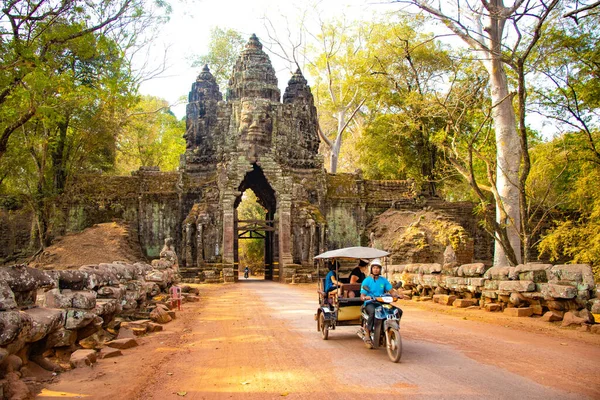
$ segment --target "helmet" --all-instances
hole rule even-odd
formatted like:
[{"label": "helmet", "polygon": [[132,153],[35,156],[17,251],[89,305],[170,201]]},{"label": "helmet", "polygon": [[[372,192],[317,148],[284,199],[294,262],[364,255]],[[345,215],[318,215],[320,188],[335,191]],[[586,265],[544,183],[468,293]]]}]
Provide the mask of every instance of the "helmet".
[{"label": "helmet", "polygon": [[376,265],[381,267],[382,265],[381,260],[379,258],[375,258],[377,259],[373,259],[370,263],[371,268],[372,266]]},{"label": "helmet", "polygon": [[382,264],[380,259],[378,258],[373,260],[370,263],[370,273],[373,274],[373,267],[375,266],[379,266],[381,270],[382,266]]}]

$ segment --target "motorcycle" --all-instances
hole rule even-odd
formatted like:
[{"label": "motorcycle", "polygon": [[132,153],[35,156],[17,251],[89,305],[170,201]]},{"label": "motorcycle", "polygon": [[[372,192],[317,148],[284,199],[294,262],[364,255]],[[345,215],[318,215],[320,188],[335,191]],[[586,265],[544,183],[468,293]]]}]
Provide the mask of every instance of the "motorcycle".
[{"label": "motorcycle", "polygon": [[249,275],[249,271],[247,267],[245,270],[244,268],[244,278],[247,279],[248,279]]},{"label": "motorcycle", "polygon": [[[370,333],[370,338],[374,349],[384,346],[386,347],[388,356],[392,362],[399,362],[402,354],[402,342],[399,327],[400,319],[402,315],[402,310],[392,303],[396,300],[390,295],[386,294],[381,297],[377,297],[372,302],[376,304],[374,327]],[[361,326],[357,332],[359,337],[364,340],[367,332],[365,328],[368,318],[364,305],[361,309]]]}]

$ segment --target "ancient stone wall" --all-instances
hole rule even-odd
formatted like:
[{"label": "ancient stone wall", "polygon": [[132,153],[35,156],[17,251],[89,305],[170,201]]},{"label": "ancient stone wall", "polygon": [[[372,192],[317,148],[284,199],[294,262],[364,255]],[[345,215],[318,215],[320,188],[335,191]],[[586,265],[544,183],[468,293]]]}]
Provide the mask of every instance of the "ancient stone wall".
[{"label": "ancient stone wall", "polygon": [[482,263],[476,263],[460,265],[454,264],[412,264],[388,266],[388,276],[404,295],[419,301],[432,300],[439,303],[459,307],[477,306],[488,311],[502,311],[516,317],[542,316],[547,321],[563,321],[562,326],[581,325],[583,330],[590,330],[590,326],[595,322],[594,314],[600,313],[600,301],[598,287],[595,283],[591,267],[586,264],[575,265],[523,264],[513,267],[487,267]]},{"label": "ancient stone wall", "polygon": [[[32,360],[43,368],[54,371],[62,371],[59,354],[70,355],[70,368],[88,365],[106,352],[95,353],[106,345],[111,347],[130,346],[134,334],[142,334],[161,326],[149,322],[165,323],[171,320],[169,312],[169,288],[177,279],[178,270],[177,257],[171,247],[165,246],[161,253],[161,259],[154,260],[151,265],[143,263],[130,264],[119,262],[83,266],[76,270],[43,271],[20,265],[0,268],[0,393],[10,394],[25,386],[19,379],[18,370]],[[126,320],[134,320],[147,319],[128,332],[130,336],[125,335]],[[197,297],[188,291],[183,294],[183,300],[198,301]],[[82,353],[91,356],[87,361],[78,358]]]}]

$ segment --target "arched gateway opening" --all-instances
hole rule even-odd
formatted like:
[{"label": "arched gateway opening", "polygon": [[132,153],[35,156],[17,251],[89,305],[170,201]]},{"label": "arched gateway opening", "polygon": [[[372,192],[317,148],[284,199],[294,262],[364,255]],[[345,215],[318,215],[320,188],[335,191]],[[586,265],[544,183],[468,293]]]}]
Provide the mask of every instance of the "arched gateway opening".
[{"label": "arched gateway opening", "polygon": [[[234,205],[235,212],[234,217],[234,279],[238,279],[240,271],[246,266],[245,261],[240,255],[240,242],[245,240],[262,241],[263,246],[264,280],[278,279],[278,270],[276,269],[277,249],[275,212],[277,203],[274,191],[265,176],[261,168],[257,164],[252,164],[253,169],[246,174],[238,189],[240,194],[236,199]],[[243,200],[244,193],[250,189],[256,196],[256,200],[263,209],[249,219],[247,214],[240,216],[238,208]]]}]

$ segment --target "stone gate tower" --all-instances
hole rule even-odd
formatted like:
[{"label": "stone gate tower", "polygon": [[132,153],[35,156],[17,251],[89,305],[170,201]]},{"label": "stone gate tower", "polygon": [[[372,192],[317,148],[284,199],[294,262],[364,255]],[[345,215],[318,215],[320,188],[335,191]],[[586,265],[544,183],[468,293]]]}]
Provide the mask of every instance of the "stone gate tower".
[{"label": "stone gate tower", "polygon": [[282,99],[273,67],[256,36],[252,35],[235,64],[228,86],[225,101],[210,70],[206,65],[191,88],[187,109],[186,130],[186,151],[181,160],[181,199],[180,209],[182,213],[182,261],[186,268],[196,268],[207,276],[223,273],[223,279],[230,280],[237,276],[237,255],[238,231],[242,230],[237,217],[237,208],[246,189],[252,189],[267,212],[264,220],[266,278],[280,280],[299,273],[303,268],[312,272],[312,258],[323,248],[325,229],[324,206],[325,202],[326,180],[322,157],[318,153],[319,140],[316,110],[310,89],[300,70],[296,71],[289,82]]}]

